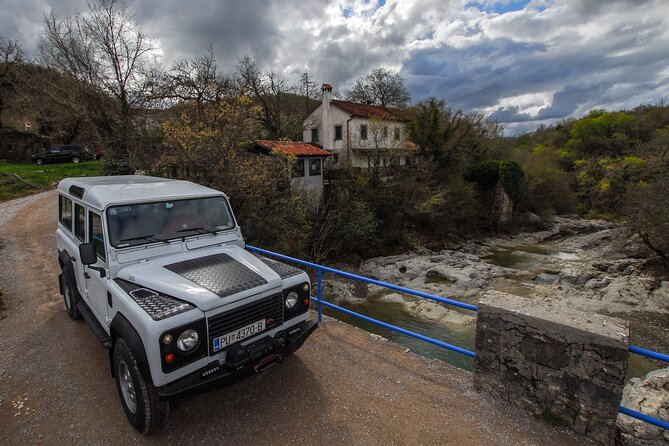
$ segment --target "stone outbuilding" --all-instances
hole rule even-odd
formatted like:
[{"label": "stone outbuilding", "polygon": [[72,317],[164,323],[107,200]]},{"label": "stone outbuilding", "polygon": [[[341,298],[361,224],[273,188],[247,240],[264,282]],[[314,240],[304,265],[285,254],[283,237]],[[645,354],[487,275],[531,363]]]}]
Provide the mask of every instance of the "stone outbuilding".
[{"label": "stone outbuilding", "polygon": [[268,155],[278,153],[295,157],[296,159],[291,175],[290,185],[292,190],[305,192],[310,198],[314,204],[318,206],[323,201],[324,191],[324,183],[323,181],[325,160],[333,155],[331,152],[311,143],[293,141],[257,140],[254,143],[254,151]]}]

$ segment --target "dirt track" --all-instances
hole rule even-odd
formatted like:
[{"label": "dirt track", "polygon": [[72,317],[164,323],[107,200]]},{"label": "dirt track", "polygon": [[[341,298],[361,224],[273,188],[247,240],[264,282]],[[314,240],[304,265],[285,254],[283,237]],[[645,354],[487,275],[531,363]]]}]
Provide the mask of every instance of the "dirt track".
[{"label": "dirt track", "polygon": [[470,374],[446,364],[416,356],[391,343],[340,322],[327,321],[301,349],[282,364],[233,387],[174,402],[168,424],[153,436],[141,436],[128,424],[120,404],[114,381],[110,378],[107,353],[84,322],[68,320],[57,285],[58,267],[54,237],[56,214],[55,192],[47,192],[38,196],[0,204],[0,238],[4,242],[0,254],[0,287],[4,292],[5,307],[0,318],[0,444],[220,444],[243,445],[272,444],[369,444],[545,445],[582,445],[583,440],[567,431],[554,429],[543,422],[471,390]]}]

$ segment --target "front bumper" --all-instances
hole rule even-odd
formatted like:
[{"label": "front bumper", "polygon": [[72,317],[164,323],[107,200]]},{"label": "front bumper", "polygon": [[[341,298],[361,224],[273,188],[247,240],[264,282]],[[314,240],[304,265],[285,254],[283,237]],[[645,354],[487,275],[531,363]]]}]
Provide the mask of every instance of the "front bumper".
[{"label": "front bumper", "polygon": [[315,321],[308,320],[295,325],[284,331],[278,333],[272,338],[268,336],[251,345],[261,344],[263,355],[257,355],[257,350],[251,353],[246,361],[239,362],[232,365],[231,360],[222,365],[217,361],[209,364],[205,367],[188,375],[156,389],[161,399],[168,400],[184,397],[232,385],[268,368],[273,365],[282,362],[284,358],[299,349],[307,338],[314,332],[318,325]]}]

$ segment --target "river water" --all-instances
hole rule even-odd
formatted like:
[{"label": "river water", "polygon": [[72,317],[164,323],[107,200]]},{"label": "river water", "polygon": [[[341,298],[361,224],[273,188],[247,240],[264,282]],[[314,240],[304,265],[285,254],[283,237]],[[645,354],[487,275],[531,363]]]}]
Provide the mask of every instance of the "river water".
[{"label": "river water", "polygon": [[[475,340],[475,323],[464,324],[430,320],[412,312],[404,304],[385,300],[382,297],[395,292],[388,290],[373,293],[355,302],[343,301],[339,305],[351,310],[382,321],[473,351]],[[552,284],[559,276],[558,260],[577,260],[578,256],[574,253],[546,246],[532,245],[513,245],[511,246],[491,246],[492,254],[481,259],[490,264],[534,273],[533,278],[504,279],[491,287],[499,291],[529,297],[532,291],[532,283]],[[396,332],[345,314],[332,310],[324,309],[325,314],[384,337],[422,356],[439,359],[470,372],[473,368],[473,359],[463,355]],[[637,355],[630,355],[627,378],[640,377],[658,368],[647,360]],[[476,304],[476,300],[464,299],[458,296],[441,296]],[[471,311],[455,308],[453,310],[472,315]],[[431,281],[445,280],[431,277]],[[325,295],[324,300],[330,300]]]}]

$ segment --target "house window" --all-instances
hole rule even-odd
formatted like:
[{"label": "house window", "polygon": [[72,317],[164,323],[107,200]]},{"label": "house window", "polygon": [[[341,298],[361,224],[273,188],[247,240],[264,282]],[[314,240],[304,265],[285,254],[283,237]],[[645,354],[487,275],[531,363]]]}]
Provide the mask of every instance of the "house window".
[{"label": "house window", "polygon": [[85,208],[79,204],[75,204],[75,235],[80,241],[85,242]]},{"label": "house window", "polygon": [[335,128],[335,140],[342,140],[342,125],[336,125]]},{"label": "house window", "polygon": [[102,224],[102,220],[100,215],[89,211],[89,242],[93,244],[98,257],[104,262],[106,257],[105,253],[105,249],[104,234]]},{"label": "house window", "polygon": [[361,124],[360,127],[360,136],[361,140],[367,140],[367,134],[368,126],[365,124]]},{"label": "house window", "polygon": [[59,220],[70,232],[72,229],[72,201],[69,199],[59,194]]},{"label": "house window", "polygon": [[394,130],[394,139],[395,141],[399,141],[400,139],[400,129],[399,127],[395,127]]},{"label": "house window", "polygon": [[305,175],[305,166],[304,159],[302,158],[298,158],[295,163],[293,167],[293,177],[304,177]]},{"label": "house window", "polygon": [[311,142],[313,143],[317,143],[319,142],[318,137],[318,128],[312,128],[311,131]]},{"label": "house window", "polygon": [[318,158],[312,158],[314,159],[310,159],[309,166],[309,175],[312,176],[316,176],[321,175],[321,160]]}]

